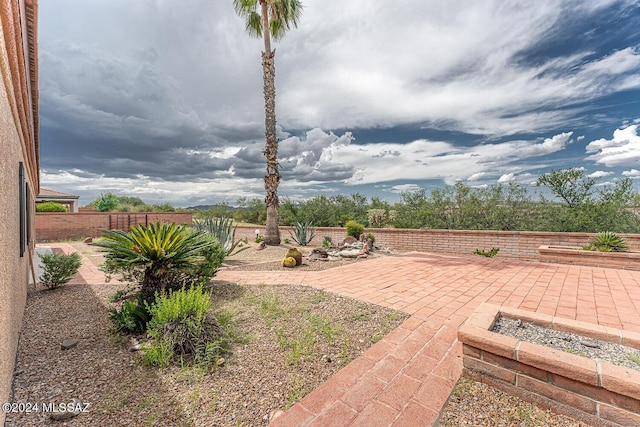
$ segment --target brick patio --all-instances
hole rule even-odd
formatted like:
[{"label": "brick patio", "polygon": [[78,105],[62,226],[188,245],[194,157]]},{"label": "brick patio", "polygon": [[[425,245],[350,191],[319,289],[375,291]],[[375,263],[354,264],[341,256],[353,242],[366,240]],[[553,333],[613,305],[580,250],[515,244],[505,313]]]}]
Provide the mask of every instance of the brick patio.
[{"label": "brick patio", "polygon": [[478,306],[484,302],[640,332],[640,272],[509,260],[471,256],[456,256],[412,252],[396,257],[380,258],[343,267],[317,272],[266,272],[220,271],[216,280],[252,284],[303,284],[410,313],[412,317],[270,424],[270,426],[429,426],[433,425],[462,371],[462,357],[461,346],[457,339],[457,329]]}]

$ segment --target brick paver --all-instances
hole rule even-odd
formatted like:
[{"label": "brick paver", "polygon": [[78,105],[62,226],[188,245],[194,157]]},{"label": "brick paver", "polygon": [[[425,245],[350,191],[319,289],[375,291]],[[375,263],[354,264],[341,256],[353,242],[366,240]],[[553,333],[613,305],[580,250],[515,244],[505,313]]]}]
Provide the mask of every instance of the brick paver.
[{"label": "brick paver", "polygon": [[640,272],[499,259],[413,252],[396,257],[382,258],[319,272],[264,272],[220,271],[215,280],[253,284],[302,284],[403,311],[413,315],[399,327],[369,349],[365,353],[270,424],[276,427],[295,426],[431,426],[436,422],[444,404],[462,371],[462,348],[457,339],[457,329],[480,304],[485,302],[640,332]]},{"label": "brick paver", "polygon": [[[457,339],[457,330],[477,307],[484,302],[604,325],[640,333],[640,272],[477,257],[412,252],[395,257],[385,257],[318,272],[219,271],[216,281],[252,284],[298,284],[311,286],[406,312],[412,315],[397,328],[271,423],[270,426],[432,426],[437,420],[440,412],[462,371],[462,347]],[[78,283],[104,283],[104,275],[87,259],[74,281]],[[55,244],[69,252],[74,251],[70,245]]]}]

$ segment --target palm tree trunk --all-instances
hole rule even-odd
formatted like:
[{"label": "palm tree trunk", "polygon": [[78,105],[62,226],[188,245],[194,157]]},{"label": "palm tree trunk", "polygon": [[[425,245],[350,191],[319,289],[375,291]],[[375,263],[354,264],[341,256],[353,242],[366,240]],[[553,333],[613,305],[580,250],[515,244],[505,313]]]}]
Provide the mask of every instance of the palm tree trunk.
[{"label": "palm tree trunk", "polygon": [[266,158],[266,169],[264,179],[266,194],[265,200],[267,215],[264,239],[265,245],[280,245],[280,235],[278,225],[278,209],[279,203],[277,191],[280,179],[277,156],[278,142],[276,135],[275,92],[275,52],[271,51],[267,7],[266,0],[261,0],[262,12],[262,20],[265,50],[262,55],[265,105],[265,134],[266,140],[264,154]]}]

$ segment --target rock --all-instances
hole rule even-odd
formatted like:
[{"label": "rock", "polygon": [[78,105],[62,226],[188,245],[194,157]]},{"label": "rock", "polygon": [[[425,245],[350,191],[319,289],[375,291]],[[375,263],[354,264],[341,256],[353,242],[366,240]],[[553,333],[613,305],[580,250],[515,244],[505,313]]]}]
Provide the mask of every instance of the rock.
[{"label": "rock", "polygon": [[339,252],[339,256],[343,258],[354,258],[359,257],[357,256],[361,254],[359,249],[349,249],[347,250],[343,250]]},{"label": "rock", "polygon": [[67,420],[72,418],[80,414],[83,410],[85,406],[81,400],[77,398],[73,398],[71,402],[67,403],[67,410],[61,411],[56,410],[48,414],[51,420],[58,421]]},{"label": "rock", "polygon": [[583,339],[585,340],[580,340],[580,344],[586,347],[593,348],[600,348],[600,346],[597,342],[589,340]]},{"label": "rock", "polygon": [[128,350],[130,352],[135,352],[141,350],[142,346],[136,339],[131,339],[130,344]]},{"label": "rock", "polygon": [[269,423],[283,414],[283,411],[279,409],[275,409],[270,412],[268,416],[268,421]]},{"label": "rock", "polygon": [[351,245],[357,242],[357,238],[356,240],[353,236],[348,236],[342,241],[342,245]]},{"label": "rock", "polygon": [[92,243],[93,239],[92,237],[90,237],[86,238],[84,241],[83,239],[83,243],[88,244]]},{"label": "rock", "polygon": [[360,259],[364,259],[368,258],[368,254],[366,253],[362,253],[364,254],[360,254],[355,258]]},{"label": "rock", "polygon": [[74,347],[78,344],[79,340],[77,339],[65,339],[61,344],[61,350],[68,350]]},{"label": "rock", "polygon": [[262,250],[266,248],[266,244],[263,240],[263,242],[260,242],[260,243],[256,248],[257,251]]},{"label": "rock", "polygon": [[237,246],[238,247],[242,247],[246,244],[244,242],[240,241]]},{"label": "rock", "polygon": [[316,248],[312,250],[310,255],[308,256],[308,260],[311,261],[323,260],[327,260],[329,255],[327,249],[321,248]]}]

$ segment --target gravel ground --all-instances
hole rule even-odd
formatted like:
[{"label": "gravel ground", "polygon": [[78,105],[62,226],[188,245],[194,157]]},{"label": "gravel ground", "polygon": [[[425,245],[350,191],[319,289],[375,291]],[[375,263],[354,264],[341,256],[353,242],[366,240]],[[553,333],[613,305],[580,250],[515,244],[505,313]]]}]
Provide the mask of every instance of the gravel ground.
[{"label": "gravel ground", "polygon": [[516,338],[523,341],[542,345],[592,359],[599,359],[609,363],[634,369],[640,370],[640,350],[622,345],[596,339],[588,338],[575,334],[564,332],[542,327],[518,320],[501,317],[495,324],[493,331],[498,333]]},{"label": "gravel ground", "polygon": [[[66,403],[76,398],[89,405],[88,411],[59,424],[69,426],[262,426],[277,411],[284,410],[326,380],[404,320],[407,314],[303,286],[259,286],[217,285],[213,287],[214,313],[233,317],[236,326],[234,334],[238,339],[223,366],[206,371],[196,367],[174,367],[162,370],[142,365],[139,353],[129,352],[129,340],[111,335],[108,307],[116,306],[108,301],[109,296],[127,285],[114,283],[106,285],[67,285],[55,290],[29,290],[15,373],[13,403]],[[46,413],[7,413],[6,427],[51,424]],[[75,247],[97,265],[101,262],[94,247],[74,243]],[[66,339],[80,339],[75,347],[62,351],[60,343]],[[255,251],[249,263],[257,262],[263,251]]]}]

